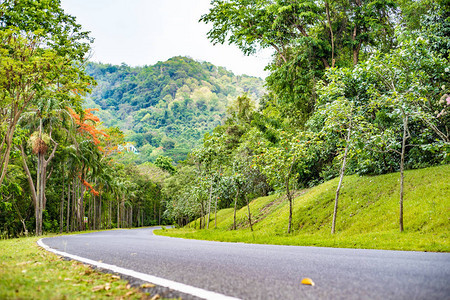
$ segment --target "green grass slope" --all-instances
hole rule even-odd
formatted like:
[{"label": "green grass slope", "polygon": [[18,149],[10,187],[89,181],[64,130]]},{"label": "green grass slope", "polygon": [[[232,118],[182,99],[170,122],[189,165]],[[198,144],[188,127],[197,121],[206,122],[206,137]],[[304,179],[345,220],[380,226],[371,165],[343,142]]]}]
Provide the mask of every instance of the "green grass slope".
[{"label": "green grass slope", "polygon": [[238,231],[231,230],[233,222],[233,209],[221,210],[217,215],[217,228],[214,228],[215,220],[210,221],[210,229],[198,230],[199,220],[195,221],[187,228],[159,231],[160,234],[178,237],[237,242],[338,247],[431,251],[450,251],[449,233],[450,229],[450,165],[408,171],[405,174],[404,219],[405,232],[400,233],[398,224],[399,214],[399,174],[395,173],[378,176],[362,176],[354,175],[345,177],[339,203],[337,222],[337,234],[330,234],[335,193],[338,182],[337,178],[310,189],[298,192],[294,200],[293,233],[286,234],[289,210],[288,203],[283,195],[274,195],[253,200],[250,205],[254,232],[250,231],[247,218],[247,207],[241,208],[237,214]]}]

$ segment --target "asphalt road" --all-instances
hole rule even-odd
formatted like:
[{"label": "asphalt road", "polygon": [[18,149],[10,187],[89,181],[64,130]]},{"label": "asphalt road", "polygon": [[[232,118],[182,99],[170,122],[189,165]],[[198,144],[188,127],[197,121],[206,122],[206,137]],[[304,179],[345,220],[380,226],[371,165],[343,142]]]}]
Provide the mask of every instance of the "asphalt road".
[{"label": "asphalt road", "polygon": [[[450,299],[450,253],[435,253],[350,249],[264,245],[214,242],[171,238],[153,235],[151,227],[146,229],[118,230],[42,239],[44,243],[54,249],[79,256],[167,279],[229,296],[245,299],[430,299]],[[315,286],[300,285],[300,280],[305,277],[309,277],[314,281]]]}]

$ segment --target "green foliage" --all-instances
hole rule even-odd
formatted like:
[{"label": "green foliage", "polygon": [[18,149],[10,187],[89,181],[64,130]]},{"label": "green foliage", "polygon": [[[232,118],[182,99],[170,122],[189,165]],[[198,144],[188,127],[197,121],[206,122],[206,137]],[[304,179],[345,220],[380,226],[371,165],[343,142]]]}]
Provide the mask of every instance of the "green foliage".
[{"label": "green foliage", "polygon": [[[400,174],[396,173],[378,176],[363,176],[353,175],[345,178],[346,186],[341,195],[341,216],[338,234],[331,235],[329,231],[332,219],[334,195],[339,179],[329,181],[296,195],[294,200],[293,235],[285,234],[286,219],[290,208],[279,194],[255,199],[250,205],[255,220],[254,231],[245,226],[246,207],[238,212],[239,227],[237,231],[230,230],[233,223],[233,214],[231,208],[218,212],[218,228],[209,230],[173,229],[156,233],[177,237],[237,242],[313,246],[431,251],[450,251],[448,236],[448,220],[445,209],[450,204],[448,180],[442,180],[450,175],[450,165],[407,171],[405,213],[405,232],[401,233],[397,231],[398,179]],[[199,220],[190,223],[190,228],[198,228]]]},{"label": "green foliage", "polygon": [[[156,148],[162,147],[163,153],[176,161],[185,160],[188,152],[198,144],[204,134],[221,124],[226,114],[226,107],[230,101],[239,95],[246,93],[254,100],[258,100],[264,91],[262,79],[246,76],[236,76],[224,68],[215,66],[206,62],[198,62],[186,57],[175,57],[164,62],[160,62],[152,66],[134,67],[90,63],[86,71],[91,75],[100,83],[92,92],[90,101],[101,109],[98,114],[104,121],[106,126],[118,126],[127,133],[126,140],[134,142],[138,150],[148,144]],[[136,157],[136,162],[154,161],[156,156],[140,152],[142,157]]]},{"label": "green foliage", "polygon": [[158,156],[156,159],[154,164],[158,167],[169,172],[169,173],[173,174],[176,172],[176,168],[174,167],[172,159],[168,157],[162,156]]}]

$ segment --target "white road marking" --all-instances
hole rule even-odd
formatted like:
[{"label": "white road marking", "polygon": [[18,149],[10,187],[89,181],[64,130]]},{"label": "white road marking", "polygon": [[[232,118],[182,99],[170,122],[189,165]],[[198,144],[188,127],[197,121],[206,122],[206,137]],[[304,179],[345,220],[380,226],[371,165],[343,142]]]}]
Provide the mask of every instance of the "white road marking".
[{"label": "white road marking", "polygon": [[189,294],[201,298],[205,299],[222,300],[237,300],[240,298],[235,298],[214,292],[191,286],[181,283],[150,275],[143,273],[138,272],[128,269],[96,261],[53,249],[43,243],[41,238],[37,243],[38,245],[46,250],[54,253],[61,256],[66,257],[91,265],[93,265],[99,268],[110,270],[114,272],[133,277],[156,285],[161,286],[187,294]]}]

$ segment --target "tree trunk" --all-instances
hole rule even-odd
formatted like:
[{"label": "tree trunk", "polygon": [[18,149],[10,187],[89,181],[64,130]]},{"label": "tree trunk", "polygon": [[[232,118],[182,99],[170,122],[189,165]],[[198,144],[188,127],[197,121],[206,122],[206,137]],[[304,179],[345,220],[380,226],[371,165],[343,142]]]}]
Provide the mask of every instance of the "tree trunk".
[{"label": "tree trunk", "polygon": [[[352,37],[353,45],[352,56],[353,61],[353,65],[355,66],[358,64],[359,60],[359,54],[362,44],[361,42],[356,43],[359,32],[356,23],[355,26],[353,29]],[[360,7],[362,4],[361,0],[356,0],[355,2],[358,7]]]},{"label": "tree trunk", "polygon": [[208,212],[207,225],[207,229],[209,229],[210,217],[211,208],[212,188],[212,176],[211,178],[210,191],[208,205]]},{"label": "tree trunk", "polygon": [[338,202],[339,198],[340,190],[342,186],[343,179],[346,167],[348,152],[349,148],[349,144],[351,136],[352,128],[352,122],[350,119],[350,122],[346,139],[346,146],[344,151],[344,155],[340,171],[340,178],[336,192],[335,199],[333,217],[331,233],[334,234],[335,232],[336,223],[338,206]]},{"label": "tree trunk", "polygon": [[99,201],[98,218],[98,228],[96,229],[103,229],[103,218],[101,218],[105,215],[103,214],[102,213],[102,196],[100,195],[102,195],[100,192],[99,197]]},{"label": "tree trunk", "polygon": [[215,203],[215,209],[214,207],[215,211],[215,223],[214,227],[217,228],[217,205],[218,199],[216,196]]},{"label": "tree trunk", "polygon": [[159,204],[158,208],[159,206],[158,217],[158,225],[161,225],[161,203],[159,203]]},{"label": "tree trunk", "polygon": [[112,227],[112,203],[111,199],[108,203],[109,211],[108,226],[109,229],[113,228]]},{"label": "tree trunk", "polygon": [[8,167],[10,156],[10,151],[12,146],[12,142],[14,133],[14,128],[15,128],[13,124],[8,124],[8,128],[0,149],[1,151],[6,143],[6,148],[4,152],[2,153],[3,155],[1,159],[1,168],[0,183],[0,187],[6,175],[6,172]]},{"label": "tree trunk", "polygon": [[400,173],[401,176],[400,181],[400,197],[399,222],[400,232],[404,232],[403,215],[403,211],[404,189],[404,162],[405,156],[406,140],[410,137],[408,131],[408,117],[402,109],[403,128],[404,127],[403,133],[402,144],[401,154]]},{"label": "tree trunk", "polygon": [[234,204],[234,215],[233,230],[236,230],[236,217],[237,205],[237,201],[239,196],[239,192],[240,190],[238,186],[237,191]]},{"label": "tree trunk", "polygon": [[130,226],[129,226],[130,228],[133,227],[133,208],[131,204],[130,209]]},{"label": "tree trunk", "polygon": [[76,223],[77,221],[76,217],[77,213],[77,207],[76,188],[76,178],[74,177],[72,181],[72,195],[71,199],[72,199],[71,218],[71,232],[75,231],[76,227]]},{"label": "tree trunk", "polygon": [[293,201],[292,196],[289,190],[289,184],[287,184],[287,196],[289,203],[289,217],[288,228],[287,233],[289,234],[291,232],[292,224],[293,205]]},{"label": "tree trunk", "polygon": [[289,203],[289,215],[288,228],[287,233],[289,234],[291,231],[292,223],[293,205],[293,201],[291,193],[289,184],[291,175],[292,174],[292,170],[296,162],[296,158],[294,157],[290,166],[289,172],[288,173],[286,177],[286,181],[285,183],[287,196]]},{"label": "tree trunk", "polygon": [[331,37],[332,56],[332,63],[331,67],[334,68],[335,64],[334,51],[335,50],[334,43],[334,34],[332,28],[331,20],[330,15],[329,5],[328,1],[325,1],[325,5],[327,18],[328,23]]},{"label": "tree trunk", "polygon": [[[42,221],[42,215],[45,208],[45,200],[46,170],[49,162],[53,159],[58,144],[55,142],[54,148],[46,161],[45,156],[45,152],[40,147],[38,150],[38,159],[36,179],[36,185],[34,185],[33,180],[26,161],[26,154],[24,150],[23,145],[20,145],[20,149],[22,154],[22,162],[24,170],[27,175],[27,179],[29,184],[35,209],[35,224],[36,230],[35,234],[39,236],[43,234]],[[42,136],[42,119],[40,120],[39,135],[40,140]]]},{"label": "tree trunk", "polygon": [[64,197],[65,185],[64,174],[64,170],[63,172],[63,181],[61,197],[60,208],[60,220],[59,224],[60,229],[59,232],[62,233],[63,229],[63,224],[64,206]]},{"label": "tree trunk", "polygon": [[246,200],[248,211],[248,220],[251,231],[253,231],[252,223],[251,219],[251,215],[249,203],[247,196],[247,195],[244,194],[244,196]]},{"label": "tree trunk", "polygon": [[115,227],[120,228],[120,201],[118,195],[117,198],[117,226]]},{"label": "tree trunk", "polygon": [[70,221],[69,223],[70,217],[70,204],[71,206],[70,197],[71,193],[70,192],[70,182],[68,185],[68,189],[67,198],[68,196],[67,203],[67,210],[66,227],[66,233],[70,232],[69,231]]}]

